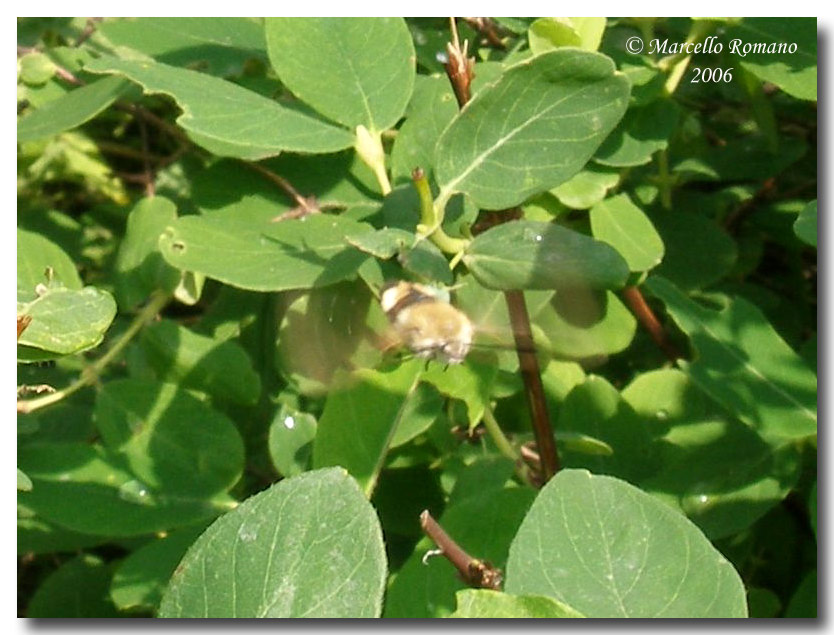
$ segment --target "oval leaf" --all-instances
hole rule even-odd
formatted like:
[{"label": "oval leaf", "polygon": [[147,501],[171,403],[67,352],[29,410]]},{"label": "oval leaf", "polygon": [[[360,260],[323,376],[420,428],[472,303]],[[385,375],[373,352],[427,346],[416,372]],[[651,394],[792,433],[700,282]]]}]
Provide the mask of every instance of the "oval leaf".
[{"label": "oval leaf", "polygon": [[489,288],[502,290],[521,289],[553,289],[585,286],[596,289],[619,288],[624,284],[629,273],[627,264],[613,248],[585,235],[555,224],[531,221],[512,221],[492,228],[478,235],[468,247],[464,262],[479,282]]},{"label": "oval leaf", "polygon": [[660,263],[664,254],[663,242],[649,219],[631,200],[625,193],[599,202],[590,211],[590,221],[594,237],[613,246],[625,259],[631,271],[640,272],[650,269]]},{"label": "oval leaf", "polygon": [[342,469],[332,468],[306,473],[284,480],[253,496],[211,525],[189,550],[174,574],[161,603],[159,617],[377,617],[380,612],[386,573],[386,561],[380,526],[375,513],[353,480]]},{"label": "oval leaf", "polygon": [[[392,127],[402,115],[412,93],[415,75],[415,53],[410,34],[402,18],[389,17],[337,18],[296,18],[266,18],[265,29],[270,60],[280,80],[299,98],[327,117],[353,128],[361,124],[370,130],[380,132]],[[309,64],[314,58],[316,62],[314,71]]]},{"label": "oval leaf", "polygon": [[628,80],[616,72],[613,62],[604,55],[572,49],[563,49],[540,55],[507,70],[495,84],[486,87],[471,100],[443,133],[436,148],[436,176],[441,188],[438,199],[445,202],[454,192],[465,192],[482,208],[501,209],[518,205],[530,196],[559,185],[580,170],[615,126],[626,110],[629,92]]},{"label": "oval leaf", "polygon": [[455,618],[579,618],[585,617],[565,604],[544,596],[529,595],[525,596],[516,596],[487,589],[467,589],[456,592],[457,610],[448,617]]},{"label": "oval leaf", "polygon": [[587,470],[561,470],[542,490],[524,520],[510,548],[505,587],[506,592],[519,595],[535,594],[548,596],[565,603],[589,617],[747,617],[745,590],[739,575],[732,566],[686,518],[637,488],[612,477],[591,475]]},{"label": "oval leaf", "polygon": [[142,85],[146,92],[166,94],[175,99],[184,112],[176,121],[198,143],[215,154],[255,160],[277,155],[282,151],[331,152],[351,146],[355,138],[348,131],[283,106],[276,102],[237,85],[206,74],[149,61],[122,60],[110,57],[103,57],[89,63],[85,68],[91,72],[121,74]]}]

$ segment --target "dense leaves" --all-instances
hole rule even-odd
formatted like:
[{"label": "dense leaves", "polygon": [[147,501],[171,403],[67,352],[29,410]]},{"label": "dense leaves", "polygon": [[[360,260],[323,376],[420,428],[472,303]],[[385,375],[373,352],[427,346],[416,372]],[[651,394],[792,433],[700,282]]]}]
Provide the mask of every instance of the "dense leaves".
[{"label": "dense leaves", "polygon": [[[28,617],[248,617],[528,618],[817,616],[817,35],[814,18],[247,18],[18,18],[17,159],[18,615]],[[553,436],[559,467],[540,440]]]}]

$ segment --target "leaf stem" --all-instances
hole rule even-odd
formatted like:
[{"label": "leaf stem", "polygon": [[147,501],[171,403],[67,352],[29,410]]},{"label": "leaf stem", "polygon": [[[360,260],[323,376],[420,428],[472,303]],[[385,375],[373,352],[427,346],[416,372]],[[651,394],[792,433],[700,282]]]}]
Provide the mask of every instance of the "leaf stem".
[{"label": "leaf stem", "polygon": [[443,209],[439,208],[432,199],[430,186],[423,170],[418,167],[412,173],[412,179],[420,200],[420,209],[421,221],[418,229],[421,234],[428,237],[444,252],[455,254],[450,268],[459,261],[465,249],[469,244],[468,240],[450,237],[446,234],[441,225],[445,211],[445,204]]},{"label": "leaf stem", "polygon": [[486,407],[484,411],[483,418],[484,426],[501,454],[515,462],[519,461],[521,457],[519,453],[514,448],[504,433],[496,419],[490,407]]},{"label": "leaf stem", "polygon": [[[677,88],[687,68],[692,55],[684,52],[681,52],[663,59],[658,64],[661,69],[666,70],[671,69],[668,77],[664,85],[664,91],[667,96],[671,96]],[[695,20],[691,26],[689,35],[686,40],[686,44],[694,44],[705,38],[708,34],[714,30],[715,24],[706,20]],[[685,49],[691,48],[687,45]]]},{"label": "leaf stem", "polygon": [[666,210],[672,210],[671,192],[672,186],[672,179],[670,175],[668,161],[668,151],[665,149],[659,151],[657,155],[658,167],[658,181],[661,205]]},{"label": "leaf stem", "polygon": [[678,350],[669,341],[660,322],[646,302],[639,288],[633,286],[631,287],[626,287],[622,292],[623,297],[629,307],[640,323],[646,330],[654,341],[672,363],[682,357]]},{"label": "leaf stem", "polygon": [[29,413],[62,400],[83,388],[96,382],[100,374],[121,352],[144,326],[160,312],[170,299],[169,294],[158,290],[153,293],[148,302],[136,316],[126,330],[104,355],[83,370],[79,378],[67,387],[63,389],[36,399],[17,401],[17,413]]}]

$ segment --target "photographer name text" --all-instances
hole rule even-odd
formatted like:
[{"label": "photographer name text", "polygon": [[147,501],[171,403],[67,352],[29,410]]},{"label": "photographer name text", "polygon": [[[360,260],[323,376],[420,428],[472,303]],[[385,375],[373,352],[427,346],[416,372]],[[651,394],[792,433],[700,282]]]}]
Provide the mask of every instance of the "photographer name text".
[{"label": "photographer name text", "polygon": [[[684,53],[688,55],[720,53],[724,50],[724,43],[717,41],[717,36],[711,36],[700,42],[669,42],[668,38],[664,40],[654,39],[649,41],[648,54],[677,54]],[[740,39],[731,39],[728,44],[728,52],[744,57],[750,54],[792,54],[797,52],[798,48],[796,43],[780,42],[745,42]]]}]

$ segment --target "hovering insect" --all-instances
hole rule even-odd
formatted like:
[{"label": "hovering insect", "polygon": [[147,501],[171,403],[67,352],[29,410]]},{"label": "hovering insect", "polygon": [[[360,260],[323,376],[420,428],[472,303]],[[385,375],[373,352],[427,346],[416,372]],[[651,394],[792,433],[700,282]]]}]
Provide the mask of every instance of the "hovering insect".
[{"label": "hovering insect", "polygon": [[471,347],[475,329],[467,315],[450,304],[441,291],[424,285],[402,281],[393,281],[384,285],[380,291],[380,304],[388,319],[397,338],[419,357],[432,359],[449,364],[457,364],[463,362]]}]

